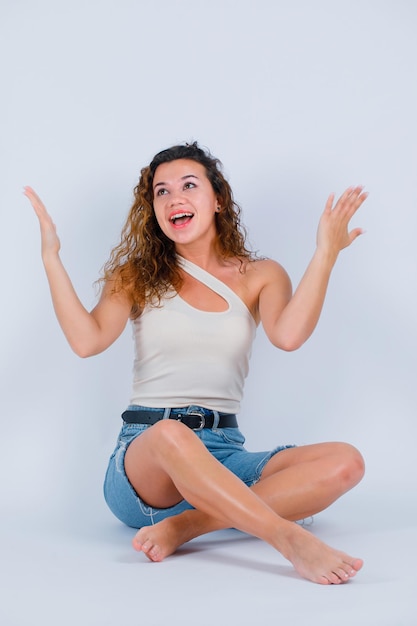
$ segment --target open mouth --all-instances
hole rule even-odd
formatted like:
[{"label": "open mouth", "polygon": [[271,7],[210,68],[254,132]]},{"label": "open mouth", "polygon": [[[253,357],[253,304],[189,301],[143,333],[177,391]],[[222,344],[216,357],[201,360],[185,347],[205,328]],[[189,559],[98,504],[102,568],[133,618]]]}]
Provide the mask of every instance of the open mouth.
[{"label": "open mouth", "polygon": [[170,222],[175,226],[180,227],[178,226],[183,226],[189,222],[193,217],[193,213],[187,212],[180,212],[176,213],[170,217]]}]

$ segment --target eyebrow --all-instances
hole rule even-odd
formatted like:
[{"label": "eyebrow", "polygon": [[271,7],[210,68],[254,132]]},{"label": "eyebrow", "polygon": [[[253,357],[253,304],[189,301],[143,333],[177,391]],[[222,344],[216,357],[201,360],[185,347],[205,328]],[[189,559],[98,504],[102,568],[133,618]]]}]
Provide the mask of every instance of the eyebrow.
[{"label": "eyebrow", "polygon": [[[184,180],[189,178],[193,178],[198,180],[200,179],[196,176],[192,174],[182,176],[180,180]],[[154,185],[154,189],[155,189],[160,186],[166,185],[169,183],[163,182],[159,182]]]}]

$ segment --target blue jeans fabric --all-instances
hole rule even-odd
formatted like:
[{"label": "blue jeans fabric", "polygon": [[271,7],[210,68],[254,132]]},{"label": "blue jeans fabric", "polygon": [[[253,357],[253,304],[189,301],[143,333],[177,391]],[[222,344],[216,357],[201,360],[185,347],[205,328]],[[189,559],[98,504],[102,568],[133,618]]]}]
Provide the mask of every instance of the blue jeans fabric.
[{"label": "blue jeans fabric", "polygon": [[[104,482],[104,497],[109,507],[116,517],[130,527],[137,528],[154,524],[167,517],[171,517],[194,507],[184,500],[174,506],[163,509],[154,508],[146,504],[134,490],[126,475],[124,465],[124,459],[126,451],[131,442],[152,426],[141,424],[129,424],[123,423],[114,451],[110,458]],[[290,445],[279,446],[270,451],[256,452],[249,452],[244,448],[245,438],[238,428],[216,428],[194,431],[214,457],[233,473],[239,477],[248,487],[259,481],[263,470],[267,462],[277,453],[284,449],[294,447]],[[135,410],[134,405],[128,408]],[[204,410],[200,407],[192,407]]]}]

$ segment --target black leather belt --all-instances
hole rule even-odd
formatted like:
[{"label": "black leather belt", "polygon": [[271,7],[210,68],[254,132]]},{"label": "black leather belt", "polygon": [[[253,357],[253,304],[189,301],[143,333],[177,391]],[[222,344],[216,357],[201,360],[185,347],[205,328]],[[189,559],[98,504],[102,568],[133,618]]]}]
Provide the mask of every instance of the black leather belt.
[{"label": "black leather belt", "polygon": [[[208,409],[195,409],[189,410],[180,408],[170,409],[169,419],[180,421],[193,430],[201,430],[205,428],[213,428],[215,421],[215,413]],[[163,419],[165,414],[165,409],[156,409],[152,410],[142,409],[136,409],[134,410],[126,410],[121,416],[125,423],[134,424],[146,424],[151,425]],[[236,428],[238,424],[236,415],[227,413],[218,413],[219,417],[217,428]]]}]

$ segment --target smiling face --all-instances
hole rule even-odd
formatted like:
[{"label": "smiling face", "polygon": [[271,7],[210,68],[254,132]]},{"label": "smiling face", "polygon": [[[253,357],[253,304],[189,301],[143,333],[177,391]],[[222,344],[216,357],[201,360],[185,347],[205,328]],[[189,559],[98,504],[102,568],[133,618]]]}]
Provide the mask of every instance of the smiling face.
[{"label": "smiling face", "polygon": [[180,159],[164,163],[157,167],[153,180],[154,208],[156,218],[161,229],[177,246],[206,242],[210,245],[217,236],[215,221],[215,214],[218,209],[218,200],[206,173],[204,166],[197,162],[189,159]]}]

